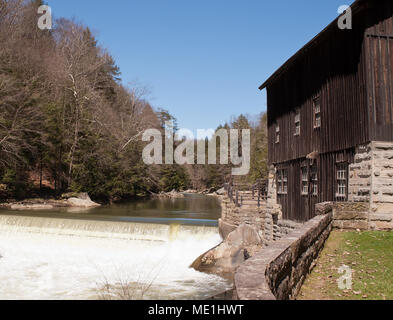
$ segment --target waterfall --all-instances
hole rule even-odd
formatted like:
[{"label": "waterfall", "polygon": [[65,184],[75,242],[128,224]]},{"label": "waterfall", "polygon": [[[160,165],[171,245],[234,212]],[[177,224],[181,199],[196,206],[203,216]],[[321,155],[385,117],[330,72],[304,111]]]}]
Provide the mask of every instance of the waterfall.
[{"label": "waterfall", "polygon": [[0,299],[95,299],[100,296],[99,290],[103,287],[117,288],[121,284],[132,285],[132,291],[137,292],[136,287],[149,287],[148,292],[144,293],[143,298],[160,299],[203,299],[228,289],[228,282],[216,276],[200,273],[188,267],[201,254],[217,244],[221,241],[216,227],[192,226],[173,224],[159,224],[37,217],[13,215],[0,215]]},{"label": "waterfall", "polygon": [[211,237],[217,234],[217,228],[213,227],[197,226],[190,226],[175,224],[168,225],[164,224],[139,223],[87,220],[34,217],[12,216],[2,215],[0,218],[0,232],[4,234],[11,233],[33,233],[58,235],[80,237],[105,238],[131,240],[160,241],[165,242],[184,239],[191,240],[189,239],[202,240]]}]

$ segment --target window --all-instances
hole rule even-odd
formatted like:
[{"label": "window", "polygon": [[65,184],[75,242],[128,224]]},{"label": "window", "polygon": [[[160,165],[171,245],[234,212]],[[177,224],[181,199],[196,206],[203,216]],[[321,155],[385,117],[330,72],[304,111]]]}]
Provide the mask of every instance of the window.
[{"label": "window", "polygon": [[283,170],[283,193],[286,194],[288,193],[288,172],[287,170]]},{"label": "window", "polygon": [[283,193],[282,182],[283,181],[282,178],[282,170],[278,170],[277,173],[277,192],[278,194],[282,194]]},{"label": "window", "polygon": [[301,168],[301,172],[302,180],[301,178],[302,188],[302,195],[308,195],[309,191],[309,185],[308,172],[308,168],[309,167],[305,166]]},{"label": "window", "polygon": [[337,185],[336,198],[339,200],[346,201],[347,199],[347,177],[348,167],[346,163],[339,163],[341,164],[337,164],[337,178],[336,176],[337,181]]},{"label": "window", "polygon": [[310,173],[311,183],[311,191],[313,196],[317,196],[318,194],[318,172],[317,167],[318,166],[314,165],[312,166],[311,167]]},{"label": "window", "polygon": [[276,125],[276,133],[275,142],[277,145],[280,141],[280,126],[278,125]]},{"label": "window", "polygon": [[296,110],[295,117],[295,131],[294,135],[296,136],[300,136],[301,130],[300,114],[300,110]]},{"label": "window", "polygon": [[320,128],[321,126],[321,104],[320,97],[316,97],[313,102],[314,116],[314,129]]},{"label": "window", "polygon": [[286,169],[282,169],[277,171],[277,193],[280,194],[287,194],[288,192],[288,172]]}]

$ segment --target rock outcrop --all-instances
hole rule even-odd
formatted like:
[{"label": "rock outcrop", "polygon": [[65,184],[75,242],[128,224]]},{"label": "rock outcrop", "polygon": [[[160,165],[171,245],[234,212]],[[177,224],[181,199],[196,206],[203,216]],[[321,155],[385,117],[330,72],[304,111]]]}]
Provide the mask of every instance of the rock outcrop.
[{"label": "rock outcrop", "polygon": [[221,244],[199,257],[190,267],[202,272],[212,273],[222,275],[228,275],[233,274],[238,267],[245,261],[254,255],[262,246],[263,242],[255,228],[249,225],[242,224],[229,234]]},{"label": "rock outcrop", "polygon": [[92,208],[100,206],[101,205],[92,201],[87,193],[80,193],[78,197],[72,197],[67,200],[67,203],[70,204],[71,207],[86,208]]}]

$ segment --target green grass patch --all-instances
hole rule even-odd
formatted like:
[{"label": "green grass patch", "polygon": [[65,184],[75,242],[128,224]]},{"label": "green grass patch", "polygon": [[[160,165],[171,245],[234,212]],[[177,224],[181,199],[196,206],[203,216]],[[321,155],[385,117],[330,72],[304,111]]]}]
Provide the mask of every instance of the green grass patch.
[{"label": "green grass patch", "polygon": [[[393,232],[347,232],[333,231],[323,250],[315,268],[306,280],[298,297],[299,300],[393,300]],[[338,285],[338,280],[344,275],[339,273],[339,268],[344,265],[350,267],[352,271],[352,289],[340,289]]]}]

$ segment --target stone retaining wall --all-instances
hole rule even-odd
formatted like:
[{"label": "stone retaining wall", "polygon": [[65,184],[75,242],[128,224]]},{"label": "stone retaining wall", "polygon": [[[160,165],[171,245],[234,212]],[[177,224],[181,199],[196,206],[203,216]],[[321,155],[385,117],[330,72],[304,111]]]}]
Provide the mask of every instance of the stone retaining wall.
[{"label": "stone retaining wall", "polygon": [[331,212],[334,220],[333,225],[334,228],[345,230],[393,230],[393,214],[376,214],[370,211],[370,204],[361,202],[324,202],[316,205],[316,212],[319,214],[325,214]]},{"label": "stone retaining wall", "polygon": [[284,238],[271,244],[269,247],[263,249],[239,267],[235,275],[235,284],[234,299],[245,300],[256,300],[295,299],[306,277],[315,265],[315,262],[327,239],[333,227],[333,214],[330,210],[327,214],[318,216],[303,225]]}]

